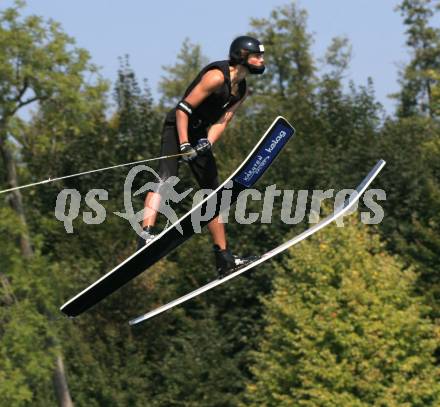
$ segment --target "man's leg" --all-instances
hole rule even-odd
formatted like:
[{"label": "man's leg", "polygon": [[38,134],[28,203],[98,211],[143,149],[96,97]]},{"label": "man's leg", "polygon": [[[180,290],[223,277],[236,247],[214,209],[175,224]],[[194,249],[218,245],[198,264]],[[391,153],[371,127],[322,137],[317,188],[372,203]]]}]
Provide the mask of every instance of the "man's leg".
[{"label": "man's leg", "polygon": [[[138,240],[138,249],[146,244],[156,236],[153,226],[155,225],[159,208],[160,208],[161,198],[159,192],[152,191],[147,194],[144,203],[144,212],[142,226],[143,230],[142,234]],[[161,145],[161,156],[178,154],[179,148],[178,150],[177,132],[175,126],[167,126],[165,125],[163,129]],[[178,161],[176,157],[164,159],[159,162],[159,171],[158,171],[161,183],[172,176],[176,176],[178,171]]]},{"label": "man's leg", "polygon": [[[200,156],[190,163],[191,169],[200,187],[202,188],[215,190],[219,185],[217,168],[214,156],[211,151],[204,156]],[[224,223],[220,223],[220,217],[218,216],[208,223],[208,228],[211,234],[213,244],[218,246],[222,250],[226,250],[227,242]]]},{"label": "man's leg", "polygon": [[208,228],[211,234],[213,242],[213,244],[219,246],[220,250],[225,250],[227,245],[226,239],[226,235],[224,223],[220,223],[220,216],[218,216],[212,220],[208,225]]},{"label": "man's leg", "polygon": [[[157,216],[161,201],[161,196],[159,192],[151,191],[146,195],[144,206],[144,210],[143,227],[154,226],[156,222]],[[163,129],[161,144],[161,156],[175,155],[179,152],[178,139],[176,127],[165,125]],[[165,182],[170,176],[177,176],[178,170],[178,159],[175,157],[161,160],[159,163],[158,173],[160,178],[160,182]]]},{"label": "man's leg", "polygon": [[160,206],[161,198],[160,194],[156,192],[149,192],[146,197],[144,207],[144,215],[142,227],[151,227],[155,225],[157,217],[158,210]]},{"label": "man's leg", "polygon": [[154,226],[156,221],[158,210],[160,204],[161,198],[160,194],[156,192],[149,192],[146,197],[144,205],[144,210],[142,226],[143,230],[137,241],[137,250],[141,249],[142,247],[146,245],[156,237],[156,234],[154,230]]},{"label": "man's leg", "polygon": [[[209,230],[211,234],[214,245],[214,253],[217,273],[220,278],[235,270],[239,267],[243,266],[254,260],[254,258],[244,258],[233,255],[230,249],[228,248],[224,223],[220,222],[220,216],[216,216],[208,225]],[[191,168],[201,188],[216,190],[219,185],[217,169],[214,157],[211,152],[203,156],[199,157],[190,163]]]}]

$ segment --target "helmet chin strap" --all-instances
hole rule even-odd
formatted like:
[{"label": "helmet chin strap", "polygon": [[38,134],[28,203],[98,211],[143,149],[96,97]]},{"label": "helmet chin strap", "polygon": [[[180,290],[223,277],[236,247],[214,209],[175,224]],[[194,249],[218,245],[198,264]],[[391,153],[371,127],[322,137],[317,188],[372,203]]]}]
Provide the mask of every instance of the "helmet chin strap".
[{"label": "helmet chin strap", "polygon": [[263,74],[265,70],[265,66],[264,65],[260,66],[253,65],[246,62],[246,63],[243,65],[247,67],[251,75],[252,74]]}]

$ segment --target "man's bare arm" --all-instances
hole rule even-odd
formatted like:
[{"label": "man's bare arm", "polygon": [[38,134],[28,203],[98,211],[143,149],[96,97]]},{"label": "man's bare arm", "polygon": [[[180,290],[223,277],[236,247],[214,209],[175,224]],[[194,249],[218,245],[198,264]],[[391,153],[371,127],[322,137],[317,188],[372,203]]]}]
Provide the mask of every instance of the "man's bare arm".
[{"label": "man's bare arm", "polygon": [[221,117],[218,121],[211,126],[208,132],[208,139],[212,145],[213,144],[218,141],[218,140],[228,125],[231,121],[236,111],[241,105],[247,97],[249,93],[247,89],[246,91],[245,96],[240,100],[228,109]]},{"label": "man's bare arm", "polygon": [[[194,108],[198,106],[212,93],[223,85],[224,81],[223,73],[219,69],[214,69],[209,71],[203,76],[201,80],[184,100],[184,101],[188,103]],[[176,112],[176,121],[180,144],[188,142],[188,128],[189,116],[181,110],[177,109]]]}]

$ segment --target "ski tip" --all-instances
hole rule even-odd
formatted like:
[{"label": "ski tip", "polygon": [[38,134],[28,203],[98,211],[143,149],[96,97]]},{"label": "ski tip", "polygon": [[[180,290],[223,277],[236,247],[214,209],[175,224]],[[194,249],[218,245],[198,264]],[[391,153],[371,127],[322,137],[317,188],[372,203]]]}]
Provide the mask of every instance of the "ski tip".
[{"label": "ski tip", "polygon": [[77,315],[72,315],[72,314],[68,312],[68,307],[67,309],[68,303],[66,303],[62,305],[59,309],[65,316],[71,318],[73,318]]},{"label": "ski tip", "polygon": [[275,123],[281,120],[282,121],[286,123],[289,127],[291,127],[295,134],[296,131],[293,125],[284,117],[280,115],[275,118],[274,123]]},{"label": "ski tip", "polygon": [[59,309],[66,317],[70,318],[74,318],[81,314],[82,311],[78,309],[74,301],[76,299],[74,298],[68,301],[62,305]]},{"label": "ski tip", "polygon": [[373,168],[370,172],[370,174],[372,173],[376,173],[376,175],[381,171],[386,164],[386,161],[382,159],[380,159]]},{"label": "ski tip", "polygon": [[73,315],[69,314],[64,311],[63,311],[60,309],[61,312],[65,318],[72,319],[76,318],[77,315]]}]

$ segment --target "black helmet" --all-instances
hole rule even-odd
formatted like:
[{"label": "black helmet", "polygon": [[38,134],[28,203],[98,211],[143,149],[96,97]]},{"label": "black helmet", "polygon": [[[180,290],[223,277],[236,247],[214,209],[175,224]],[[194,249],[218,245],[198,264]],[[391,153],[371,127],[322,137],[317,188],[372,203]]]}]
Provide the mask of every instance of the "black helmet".
[{"label": "black helmet", "polygon": [[240,36],[233,40],[230,47],[229,56],[230,62],[234,65],[241,65],[246,66],[249,70],[251,74],[262,74],[265,69],[264,65],[260,67],[258,66],[252,65],[247,62],[249,54],[260,54],[264,53],[264,47],[261,42],[254,38],[249,36]]}]

